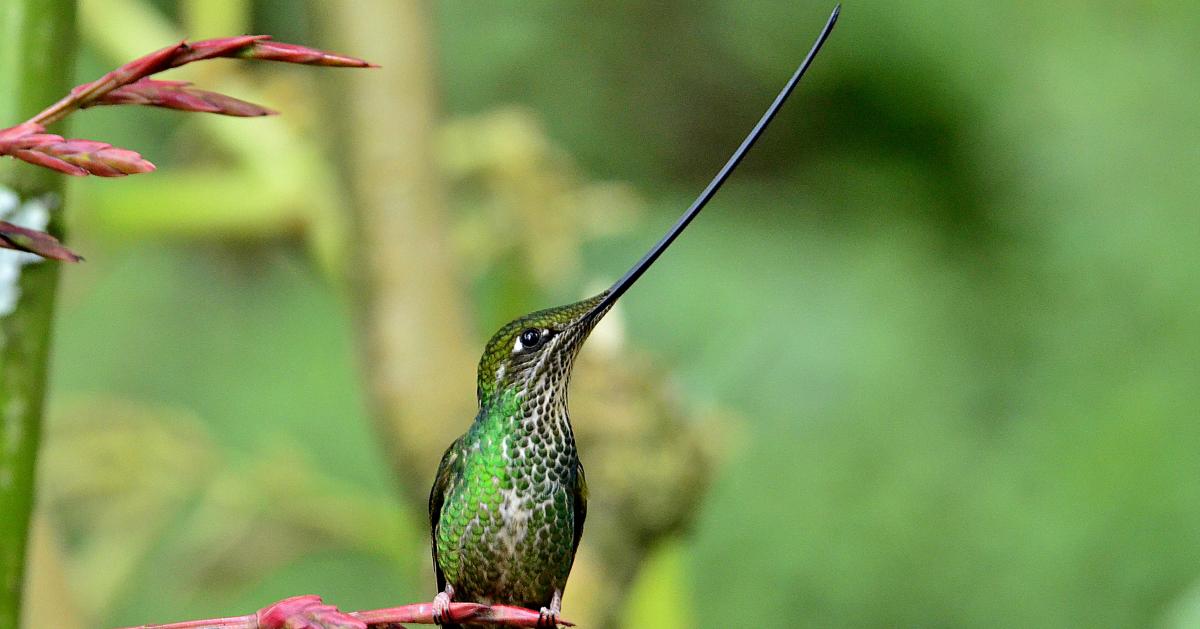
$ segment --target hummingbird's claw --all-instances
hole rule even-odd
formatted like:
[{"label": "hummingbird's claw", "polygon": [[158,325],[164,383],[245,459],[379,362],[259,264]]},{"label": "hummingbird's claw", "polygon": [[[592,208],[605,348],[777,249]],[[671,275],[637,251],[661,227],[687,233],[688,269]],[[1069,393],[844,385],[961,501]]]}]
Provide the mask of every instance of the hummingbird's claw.
[{"label": "hummingbird's claw", "polygon": [[558,618],[558,612],[546,607],[542,607],[540,610],[537,627],[541,629],[557,629],[559,625]]},{"label": "hummingbird's claw", "polygon": [[451,586],[447,585],[446,590],[436,595],[432,605],[433,609],[432,613],[434,624],[441,625],[449,620],[450,603],[453,590]]}]

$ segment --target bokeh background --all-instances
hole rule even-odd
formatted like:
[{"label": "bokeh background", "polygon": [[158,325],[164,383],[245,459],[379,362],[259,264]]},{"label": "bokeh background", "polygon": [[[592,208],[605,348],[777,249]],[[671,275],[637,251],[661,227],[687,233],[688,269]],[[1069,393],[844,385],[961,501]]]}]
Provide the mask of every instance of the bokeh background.
[{"label": "bokeh background", "polygon": [[[572,405],[592,486],[593,513],[564,611],[591,627],[1200,627],[1200,218],[1199,13],[1193,3],[849,2],[826,49],[763,141],[697,223],[626,298],[576,370]],[[43,451],[28,626],[73,629],[245,613],[284,596],[313,592],[346,609],[380,607],[432,598],[423,497],[442,447],[472,420],[474,362],[488,334],[511,317],[593,293],[619,275],[666,227],[722,163],[808,48],[832,6],[814,2],[292,2],[281,0],[83,0],[79,82],[174,40],[254,32],[367,57],[384,68],[365,73],[214,62],[177,75],[284,111],[276,120],[236,120],[123,108],[76,115],[72,134],[141,150],[160,171],[130,180],[73,182],[71,243],[89,262],[66,270],[53,364],[50,426]]]}]

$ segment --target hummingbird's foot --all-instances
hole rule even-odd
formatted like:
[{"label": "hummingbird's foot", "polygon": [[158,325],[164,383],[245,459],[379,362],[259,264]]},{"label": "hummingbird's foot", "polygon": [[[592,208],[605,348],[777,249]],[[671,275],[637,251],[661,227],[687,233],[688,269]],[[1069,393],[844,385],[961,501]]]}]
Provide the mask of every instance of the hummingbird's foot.
[{"label": "hummingbird's foot", "polygon": [[336,607],[324,604],[319,596],[313,595],[304,595],[285,599],[260,610],[256,614],[257,626],[263,629],[367,629],[367,624],[355,617],[339,611]]},{"label": "hummingbird's foot", "polygon": [[441,625],[449,621],[450,604],[454,593],[454,589],[452,585],[446,584],[444,591],[436,595],[433,604],[433,620],[436,625]]},{"label": "hummingbird's foot", "polygon": [[541,629],[556,629],[559,625],[559,616],[561,612],[561,601],[562,595],[561,590],[556,589],[553,596],[549,607],[541,607],[537,626]]}]

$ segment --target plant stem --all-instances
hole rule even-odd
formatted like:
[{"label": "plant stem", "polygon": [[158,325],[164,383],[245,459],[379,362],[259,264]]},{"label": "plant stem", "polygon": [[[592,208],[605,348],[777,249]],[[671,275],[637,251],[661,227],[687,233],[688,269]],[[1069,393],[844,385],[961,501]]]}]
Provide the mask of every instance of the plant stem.
[{"label": "plant stem", "polygon": [[[21,293],[12,312],[0,315],[0,629],[15,629],[19,626],[30,515],[34,502],[34,477],[41,424],[55,293],[60,265],[46,261],[23,266],[16,282]],[[5,0],[0,6],[0,121],[14,124],[29,117],[70,88],[74,65],[75,0]],[[16,193],[22,200],[49,198],[55,206],[62,197],[64,179],[60,174],[11,159],[0,162],[0,185]],[[53,211],[46,231],[62,238],[61,213]],[[0,255],[19,255],[7,250]]]},{"label": "plant stem", "polygon": [[385,61],[384,75],[368,82],[344,76],[345,87],[328,94],[346,124],[339,134],[354,216],[355,243],[352,284],[365,380],[378,431],[395,474],[414,506],[424,504],[440,456],[474,414],[473,386],[477,356],[468,316],[468,303],[454,264],[443,186],[436,166],[435,135],[439,118],[429,3],[387,0],[313,2],[332,45],[356,45],[366,54]]}]

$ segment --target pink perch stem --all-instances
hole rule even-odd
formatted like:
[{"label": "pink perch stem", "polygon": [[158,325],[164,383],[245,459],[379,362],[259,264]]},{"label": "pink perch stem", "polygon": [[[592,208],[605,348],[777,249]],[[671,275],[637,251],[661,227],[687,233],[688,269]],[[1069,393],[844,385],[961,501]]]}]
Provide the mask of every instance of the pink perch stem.
[{"label": "pink perch stem", "polygon": [[[286,599],[249,615],[162,624],[144,625],[125,629],[282,629],[293,626],[324,627],[395,627],[402,623],[434,625],[432,602],[356,612],[339,612],[333,607],[322,604],[319,597],[308,595]],[[470,622],[476,624],[485,624],[535,628],[539,626],[540,613],[524,608],[503,605],[487,606],[479,603],[451,603],[447,620],[457,623]],[[302,619],[310,624],[293,625],[287,622]],[[559,625],[567,627],[575,626],[571,622],[559,619]]]}]

